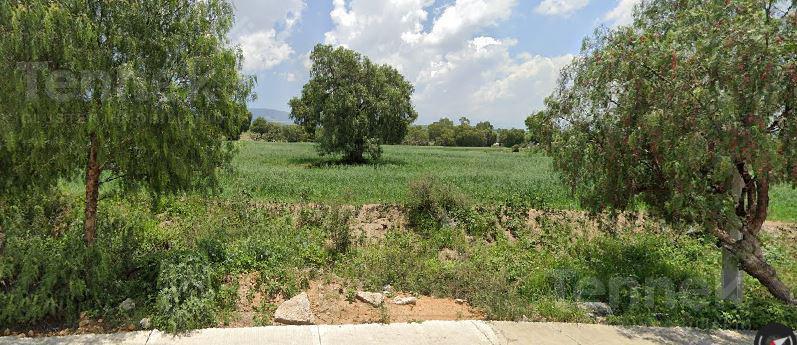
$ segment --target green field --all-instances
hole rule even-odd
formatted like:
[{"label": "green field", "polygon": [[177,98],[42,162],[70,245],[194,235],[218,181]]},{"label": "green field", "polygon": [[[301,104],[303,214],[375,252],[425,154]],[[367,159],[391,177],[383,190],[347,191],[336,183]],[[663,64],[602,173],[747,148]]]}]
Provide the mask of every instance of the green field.
[{"label": "green field", "polygon": [[[434,176],[459,188],[477,204],[495,204],[511,200],[524,202],[537,207],[564,208],[578,208],[577,204],[552,169],[552,159],[538,153],[525,152],[515,153],[503,148],[461,148],[441,147],[385,146],[382,162],[376,164],[353,166],[337,164],[333,157],[319,157],[312,144],[265,143],[244,141],[239,143],[240,150],[234,162],[235,172],[224,176],[222,182],[225,196],[234,196],[244,192],[257,199],[282,202],[309,202],[325,204],[397,204],[405,202],[410,181],[427,176]],[[783,184],[772,189],[771,220],[797,221],[797,191]]]}]

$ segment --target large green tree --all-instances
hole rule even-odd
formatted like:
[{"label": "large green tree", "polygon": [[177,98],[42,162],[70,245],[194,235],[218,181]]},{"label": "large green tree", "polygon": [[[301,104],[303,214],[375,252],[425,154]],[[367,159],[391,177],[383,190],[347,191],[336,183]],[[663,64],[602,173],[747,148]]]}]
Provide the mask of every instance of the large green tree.
[{"label": "large green tree", "polygon": [[429,138],[435,145],[440,146],[454,146],[456,137],[456,129],[453,121],[448,118],[442,118],[428,126]]},{"label": "large green tree", "polygon": [[760,234],[768,213],[770,187],[780,181],[797,182],[797,52],[797,1],[727,0],[660,0],[644,2],[636,13],[634,25],[601,31],[585,41],[582,53],[562,74],[559,89],[547,100],[547,113],[559,127],[552,150],[558,168],[586,206],[597,210],[609,207],[624,209],[642,201],[652,214],[672,221],[699,224],[716,237],[723,249],[738,261],[738,265],[762,284],[777,298],[788,303],[796,303],[789,289],[780,279],[764,254]]},{"label": "large green tree", "polygon": [[251,97],[252,79],[239,74],[241,53],[230,46],[227,36],[233,22],[233,9],[226,0],[125,0],[111,1],[89,0],[4,0],[0,4],[0,183],[2,193],[52,187],[59,179],[83,177],[85,182],[85,242],[92,244],[96,236],[98,200],[101,184],[116,179],[125,190],[142,187],[157,194],[192,188],[207,188],[215,185],[217,168],[230,161],[234,147],[224,139],[236,137],[249,119],[245,104]]},{"label": "large green tree", "polygon": [[319,151],[322,155],[340,153],[350,162],[360,162],[364,160],[363,154],[367,151],[372,158],[378,158],[381,152],[380,144],[399,144],[403,139],[409,126],[418,117],[410,100],[415,88],[392,66],[375,64],[366,57],[354,51],[341,47],[336,48],[328,45],[317,45],[309,57],[312,63],[311,79],[303,88],[301,96],[290,100],[291,117],[309,133],[315,133]]}]

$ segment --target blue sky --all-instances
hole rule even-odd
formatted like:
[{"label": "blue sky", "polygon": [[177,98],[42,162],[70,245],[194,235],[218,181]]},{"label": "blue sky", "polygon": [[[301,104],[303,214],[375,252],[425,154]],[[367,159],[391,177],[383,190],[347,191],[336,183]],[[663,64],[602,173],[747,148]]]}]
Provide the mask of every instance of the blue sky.
[{"label": "blue sky", "polygon": [[237,24],[230,34],[231,41],[242,48],[245,58],[243,72],[257,76],[257,100],[250,105],[288,111],[287,100],[298,94],[309,77],[307,56],[315,44],[322,43],[344,46],[361,52],[377,62],[393,65],[417,87],[412,101],[420,115],[417,123],[427,124],[442,117],[457,118],[465,116],[474,121],[488,120],[498,127],[522,127],[525,117],[542,107],[544,98],[552,91],[560,70],[579,52],[582,40],[602,24],[611,27],[628,23],[633,7],[639,0],[231,0],[236,8]]}]

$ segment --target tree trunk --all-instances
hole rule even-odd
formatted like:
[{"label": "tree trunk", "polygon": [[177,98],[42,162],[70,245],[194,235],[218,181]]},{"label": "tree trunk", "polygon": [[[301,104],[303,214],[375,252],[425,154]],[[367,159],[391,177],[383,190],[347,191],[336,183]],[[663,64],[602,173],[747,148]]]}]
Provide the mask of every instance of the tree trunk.
[{"label": "tree trunk", "polygon": [[84,240],[87,245],[92,245],[96,238],[97,215],[101,168],[98,159],[99,144],[96,134],[92,133],[90,136],[90,145],[86,170],[86,191],[85,210],[84,233]]},{"label": "tree trunk", "polygon": [[364,152],[364,144],[357,143],[356,147],[353,151],[349,152],[345,160],[349,163],[361,163],[365,161],[363,156]]},{"label": "tree trunk", "polygon": [[788,304],[797,305],[797,301],[791,293],[790,289],[781,281],[773,267],[767,263],[763,255],[760,242],[756,237],[745,234],[745,237],[730,248],[730,249],[738,258],[741,264],[742,269],[760,282],[776,298]]}]

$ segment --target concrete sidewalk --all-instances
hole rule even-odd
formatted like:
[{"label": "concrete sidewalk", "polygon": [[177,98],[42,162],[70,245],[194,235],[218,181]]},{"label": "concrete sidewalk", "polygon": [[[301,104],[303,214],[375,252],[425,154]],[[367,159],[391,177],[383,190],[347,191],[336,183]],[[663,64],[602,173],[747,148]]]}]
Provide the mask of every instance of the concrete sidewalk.
[{"label": "concrete sidewalk", "polygon": [[753,334],[729,331],[705,332],[693,329],[678,328],[624,327],[600,325],[549,323],[486,322],[480,321],[429,321],[421,323],[381,325],[380,324],[331,326],[282,326],[234,329],[206,329],[179,336],[167,335],[156,330],[152,331],[105,335],[89,335],[32,339],[11,337],[0,338],[0,345],[22,344],[41,345],[94,345],[117,344],[144,345],[188,345],[201,344],[248,345],[275,344],[320,345],[398,344],[415,345],[480,344],[489,345],[522,344],[558,345],[563,344],[691,344],[752,344]]}]

